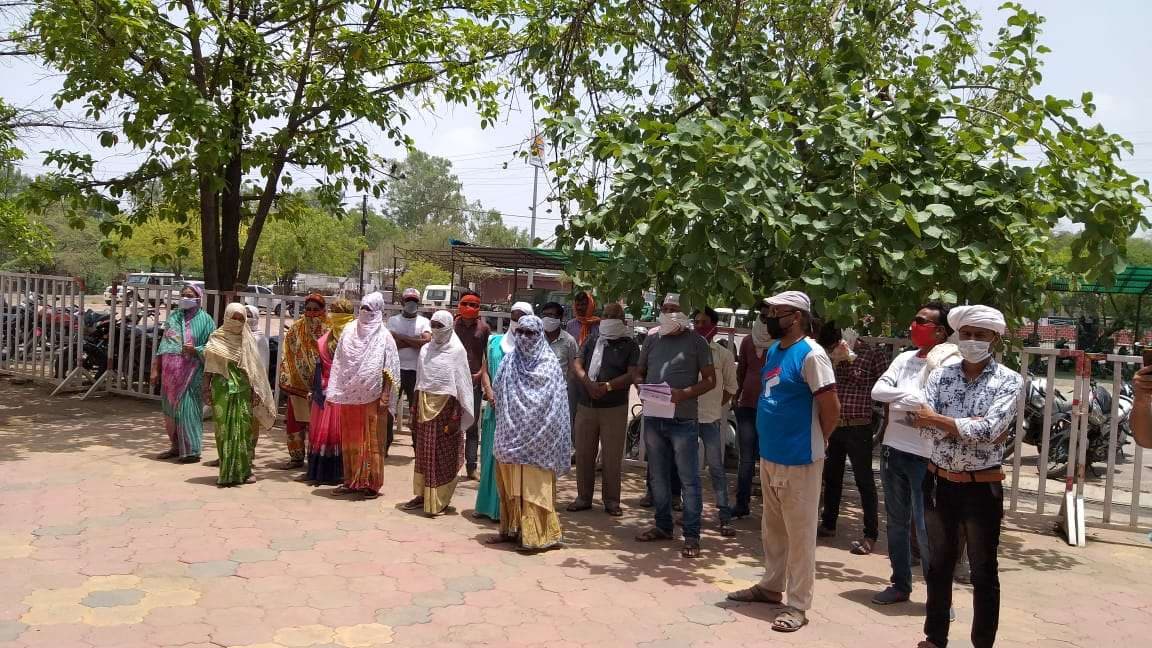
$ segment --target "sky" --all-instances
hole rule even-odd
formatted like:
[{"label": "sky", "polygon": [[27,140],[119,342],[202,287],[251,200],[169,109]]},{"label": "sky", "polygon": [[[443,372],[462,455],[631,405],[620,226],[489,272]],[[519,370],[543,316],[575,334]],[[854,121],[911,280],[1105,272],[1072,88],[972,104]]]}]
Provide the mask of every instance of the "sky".
[{"label": "sky", "polygon": [[[1045,57],[1044,80],[1037,92],[1076,99],[1086,90],[1093,91],[1098,109],[1094,119],[1133,142],[1137,151],[1126,167],[1137,174],[1152,180],[1152,104],[1152,77],[1147,70],[1152,61],[1152,40],[1147,31],[1152,22],[1152,3],[1147,0],[1102,0],[1091,3],[1080,0],[1022,0],[1022,4],[1048,18],[1041,41],[1054,50]],[[469,199],[503,212],[507,224],[528,229],[533,196],[533,168],[514,156],[515,150],[533,131],[532,115],[525,105],[511,106],[496,126],[481,130],[478,116],[467,109],[448,109],[415,115],[407,130],[419,149],[451,160]],[[15,105],[48,107],[60,82],[30,61],[0,59],[0,73],[4,80],[0,96]],[[44,133],[21,142],[29,157],[23,165],[25,173],[34,174],[44,171],[42,150],[64,147],[90,152],[103,163],[97,168],[110,175],[131,168],[131,161],[118,152],[102,149],[90,138]],[[559,223],[558,212],[547,213],[548,177],[540,174],[537,237],[548,240]],[[996,10],[1003,0],[970,0],[968,4],[984,14],[986,29],[993,33],[1006,15]],[[393,158],[404,155],[381,138],[376,151]],[[296,183],[307,183],[307,177],[299,176]]]}]

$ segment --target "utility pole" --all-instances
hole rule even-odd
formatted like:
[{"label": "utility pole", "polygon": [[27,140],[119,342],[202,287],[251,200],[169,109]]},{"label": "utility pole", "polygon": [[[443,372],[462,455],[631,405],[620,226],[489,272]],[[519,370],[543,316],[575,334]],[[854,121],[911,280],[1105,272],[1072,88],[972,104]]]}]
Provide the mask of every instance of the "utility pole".
[{"label": "utility pole", "polygon": [[[361,300],[364,295],[364,278],[365,260],[366,250],[362,245],[360,253],[359,266],[359,293]],[[362,237],[366,237],[367,219],[367,194],[362,195],[362,210],[361,233]]]},{"label": "utility pole", "polygon": [[[531,246],[536,247],[536,221],[538,197],[538,182],[540,170],[544,163],[543,137],[536,133],[533,137],[533,141],[529,161],[534,168],[534,182],[531,209],[531,219],[530,232]],[[534,270],[529,268],[527,272],[527,287],[530,289],[534,288]]]}]

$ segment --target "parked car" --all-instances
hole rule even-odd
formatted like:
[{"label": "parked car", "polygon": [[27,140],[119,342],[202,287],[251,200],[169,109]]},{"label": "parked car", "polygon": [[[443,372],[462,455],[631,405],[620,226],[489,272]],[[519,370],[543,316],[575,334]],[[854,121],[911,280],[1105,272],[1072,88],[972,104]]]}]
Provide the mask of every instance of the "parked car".
[{"label": "parked car", "polygon": [[[155,307],[162,303],[172,303],[179,298],[179,292],[185,283],[183,278],[173,273],[129,273],[123,283],[121,288],[129,301],[135,299],[143,303],[147,298],[148,306]],[[119,290],[114,293],[113,286],[108,286],[104,292],[105,301],[109,306],[114,299],[120,296]]]},{"label": "parked car", "polygon": [[[247,285],[245,292],[250,293],[254,293],[260,296],[259,298],[251,297],[245,297],[244,301],[246,305],[251,305],[260,307],[266,310],[273,307],[271,298],[274,294],[272,287],[256,284]],[[275,307],[279,307],[279,300],[277,300]]]},{"label": "parked car", "polygon": [[440,285],[427,285],[424,290],[422,304],[423,308],[447,308],[459,302],[461,288],[456,286]]}]

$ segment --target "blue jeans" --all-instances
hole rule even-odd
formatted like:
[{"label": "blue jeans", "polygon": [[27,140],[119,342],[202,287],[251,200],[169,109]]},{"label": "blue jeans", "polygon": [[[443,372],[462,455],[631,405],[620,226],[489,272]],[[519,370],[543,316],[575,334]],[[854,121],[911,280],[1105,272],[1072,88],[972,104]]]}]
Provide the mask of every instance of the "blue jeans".
[{"label": "blue jeans", "polygon": [[923,566],[930,563],[928,538],[926,529],[923,487],[928,459],[887,446],[883,446],[881,456],[881,471],[886,508],[888,548],[892,572],[891,582],[894,588],[905,593],[912,592],[911,551],[910,527],[914,522]]},{"label": "blue jeans", "polygon": [[709,474],[716,499],[716,504],[721,524],[728,524],[731,520],[731,510],[729,506],[727,476],[724,465],[724,444],[721,434],[720,421],[710,423],[699,423],[699,435],[704,447],[704,452]]},{"label": "blue jeans", "polygon": [[756,426],[756,409],[752,407],[739,407],[735,409],[740,456],[737,477],[736,497],[734,511],[738,515],[745,516],[749,515],[753,479],[757,469],[759,457],[759,441]]},{"label": "blue jeans", "polygon": [[702,504],[698,465],[699,461],[698,452],[699,436],[697,420],[679,418],[669,419],[645,417],[643,421],[646,456],[651,477],[653,501],[655,508],[655,526],[671,536],[674,532],[671,489],[672,474],[674,466],[683,483],[683,534],[685,539],[699,540]]}]

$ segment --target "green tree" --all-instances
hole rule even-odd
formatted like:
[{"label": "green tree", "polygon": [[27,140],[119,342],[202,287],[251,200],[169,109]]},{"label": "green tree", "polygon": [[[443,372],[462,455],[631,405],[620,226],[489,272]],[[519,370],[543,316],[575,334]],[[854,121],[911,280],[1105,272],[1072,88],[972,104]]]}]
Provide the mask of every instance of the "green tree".
[{"label": "green tree", "polygon": [[356,266],[360,251],[365,248],[366,242],[359,234],[359,217],[353,224],[352,213],[339,218],[305,195],[294,195],[279,201],[280,205],[270,221],[257,250],[255,276],[269,282],[290,279],[298,272],[313,272],[343,276]]},{"label": "green tree", "polygon": [[1066,220],[1085,228],[1073,247],[1072,269],[1093,278],[1105,278],[1123,264],[1124,243],[1143,219],[1149,184],[1123,169],[1122,158],[1134,151],[1130,142],[1086,121],[1095,111],[1091,92],[1073,100],[1034,94],[1047,48],[1038,41],[1043,19],[1014,3],[1005,3],[1006,23],[985,46],[979,17],[959,0],[754,0],[736,3],[687,3],[676,0],[556,0],[529,23],[535,44],[523,59],[519,77],[544,113],[548,139],[559,152],[551,167],[558,177],[561,207],[577,206],[558,238],[558,247],[586,248],[599,241],[619,255],[616,263],[578,267],[609,293],[627,294],[638,304],[643,288],[676,288],[693,302],[752,304],[756,295],[785,288],[805,288],[828,314],[842,319],[906,317],[915,304],[928,297],[996,304],[1015,316],[1035,311],[1054,268],[1045,255],[1054,226]]},{"label": "green tree", "polygon": [[206,285],[214,289],[248,281],[261,237],[278,199],[293,182],[293,170],[312,168],[326,176],[319,193],[333,209],[347,189],[380,195],[389,169],[354,129],[376,129],[399,145],[410,142],[403,130],[411,108],[437,97],[451,104],[472,103],[480,111],[482,128],[495,118],[503,82],[489,74],[498,59],[517,47],[507,12],[511,0],[459,3],[424,2],[392,6],[373,0],[247,0],[225,3],[213,0],[160,3],[119,0],[46,0],[37,3],[24,30],[23,44],[63,78],[56,104],[80,102],[91,120],[113,119],[123,127],[99,135],[103,147],[123,144],[146,155],[137,169],[116,178],[96,178],[92,156],[56,150],[46,158],[62,170],[39,184],[31,202],[42,205],[63,197],[77,218],[92,210],[108,214],[128,211],[127,217],[100,223],[106,235],[156,216],[151,210],[126,210],[121,199],[148,182],[161,182],[167,219],[180,220],[199,215]]},{"label": "green tree", "polygon": [[498,210],[482,210],[477,202],[474,211],[471,212],[468,226],[469,240],[476,244],[494,247],[529,247],[533,245],[530,235],[526,230],[504,224],[501,214]]},{"label": "green tree", "polygon": [[406,159],[396,165],[396,177],[387,184],[386,194],[389,217],[403,228],[420,228],[432,223],[464,226],[468,207],[460,180],[452,171],[452,164],[449,160],[412,149]]},{"label": "green tree", "polygon": [[415,288],[423,293],[424,289],[427,285],[447,285],[451,279],[450,272],[435,264],[425,261],[416,261],[409,264],[405,272],[397,278],[396,286],[399,291],[409,287]]},{"label": "green tree", "polygon": [[51,240],[47,230],[28,217],[27,211],[18,205],[17,199],[30,180],[15,168],[14,163],[23,158],[23,152],[15,146],[15,122],[18,112],[0,99],[0,268],[15,270],[33,270],[51,261]]}]

